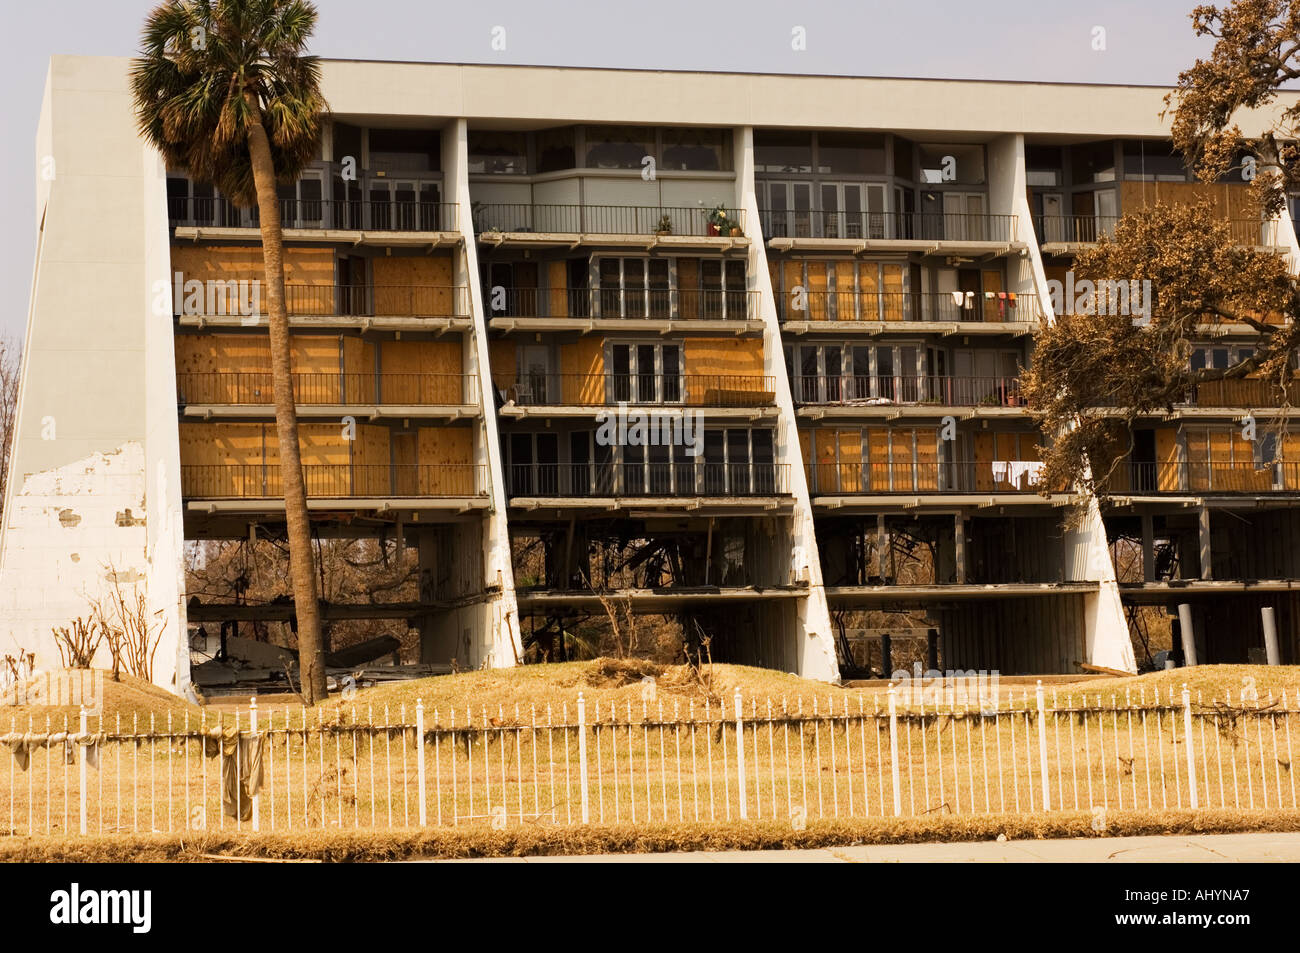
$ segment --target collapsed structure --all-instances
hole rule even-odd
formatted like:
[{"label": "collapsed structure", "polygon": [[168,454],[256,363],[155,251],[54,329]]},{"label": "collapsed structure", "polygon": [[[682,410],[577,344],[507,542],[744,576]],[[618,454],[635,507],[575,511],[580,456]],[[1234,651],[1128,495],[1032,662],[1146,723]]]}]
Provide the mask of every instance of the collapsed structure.
[{"label": "collapsed structure", "polygon": [[[1253,625],[1224,625],[1275,606],[1286,659],[1300,657],[1299,449],[1237,437],[1243,415],[1269,416],[1278,398],[1246,380],[1202,388],[1172,414],[1142,422],[1115,497],[1064,521],[1073,493],[1040,494],[1037,432],[1017,388],[1038,324],[1052,319],[1074,257],[1124,213],[1154,200],[1214,200],[1242,242],[1300,260],[1289,213],[1269,222],[1241,217],[1245,183],[1194,184],[1170,149],[1157,88],[325,61],[323,87],[333,110],[317,161],[280,195],[305,480],[317,536],[380,538],[419,553],[419,600],[375,606],[324,605],[323,618],[401,618],[420,631],[419,661],[468,667],[565,657],[567,619],[612,611],[670,617],[709,642],[712,657],[835,680],[844,666],[890,673],[900,637],[916,637],[930,666],[1020,673],[1075,672],[1080,664],[1136,669],[1126,612],[1140,605],[1189,606],[1202,661],[1245,661],[1261,638]],[[183,542],[274,535],[283,523],[256,216],[162,161],[136,137],[124,59],[56,57],[51,64],[37,140],[37,248],[13,461],[0,540],[0,615],[13,645],[57,665],[51,635],[111,581],[143,588],[162,635],[154,681],[180,691],[188,679],[188,625],[290,616],[289,608],[186,602]],[[1198,358],[1216,367],[1250,331],[1208,327]],[[1116,576],[1115,541],[1132,540],[1138,569]]]}]

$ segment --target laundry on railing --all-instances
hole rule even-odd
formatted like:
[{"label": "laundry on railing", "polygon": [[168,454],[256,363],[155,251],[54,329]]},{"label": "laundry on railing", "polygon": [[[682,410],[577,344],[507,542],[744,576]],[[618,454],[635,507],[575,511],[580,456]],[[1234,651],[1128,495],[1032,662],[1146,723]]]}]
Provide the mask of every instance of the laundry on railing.
[{"label": "laundry on railing", "polygon": [[1036,484],[1040,481],[1044,465],[1041,461],[996,461],[992,461],[992,473],[996,482],[1007,482],[1019,488]]},{"label": "laundry on railing", "polygon": [[87,765],[97,769],[99,765],[99,748],[105,738],[102,733],[58,731],[49,733],[21,732],[13,731],[0,737],[0,744],[9,747],[20,770],[27,771],[32,751],[39,748],[53,748],[62,747],[64,764],[75,764],[75,745],[81,745],[87,749]]}]

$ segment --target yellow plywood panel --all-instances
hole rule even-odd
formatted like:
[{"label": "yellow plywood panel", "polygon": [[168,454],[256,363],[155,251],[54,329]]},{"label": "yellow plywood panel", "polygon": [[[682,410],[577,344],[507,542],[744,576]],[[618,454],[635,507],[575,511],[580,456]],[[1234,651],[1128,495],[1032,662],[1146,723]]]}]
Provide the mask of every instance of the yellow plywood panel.
[{"label": "yellow plywood panel", "polygon": [[827,428],[817,428],[813,433],[813,450],[819,493],[837,493],[841,491],[836,454],[836,436],[834,431]]},{"label": "yellow plywood panel", "polygon": [[676,264],[677,285],[679,292],[679,316],[683,319],[699,319],[703,313],[703,300],[705,296],[700,293],[700,271],[699,260],[695,258],[678,258]]},{"label": "yellow plywood panel", "polygon": [[491,340],[489,344],[489,355],[493,385],[500,390],[508,389],[515,384],[517,369],[517,362],[516,343],[511,340]]},{"label": "yellow plywood panel", "polygon": [[805,429],[798,430],[801,455],[806,476],[811,492],[818,493],[818,486],[813,468],[812,445],[814,437],[813,431]]},{"label": "yellow plywood panel", "polygon": [[272,496],[279,486],[278,460],[271,469],[264,465],[264,442],[273,438],[263,424],[189,423],[179,423],[179,439],[184,495],[188,497],[211,498],[261,496],[268,495],[268,480]]},{"label": "yellow plywood panel", "polygon": [[570,317],[568,285],[568,272],[567,261],[551,261],[547,265],[547,286],[550,290],[549,297],[549,315],[557,317]]},{"label": "yellow plywood panel", "polygon": [[839,453],[838,479],[841,493],[856,493],[862,491],[862,445],[861,432],[857,430],[841,430],[836,434]]},{"label": "yellow plywood panel", "polygon": [[729,377],[754,377],[763,375],[763,355],[761,339],[730,339],[687,339],[684,344],[685,373],[689,376],[703,376],[709,378],[709,386],[725,386],[725,381],[713,379]]},{"label": "yellow plywood panel", "polygon": [[974,434],[974,444],[975,486],[977,490],[991,492],[995,486],[993,470],[993,463],[996,451],[994,437],[992,433],[980,431]]},{"label": "yellow plywood panel", "polygon": [[[1172,426],[1155,430],[1157,467],[1157,486],[1161,492],[1172,492],[1181,488],[1181,481],[1178,466],[1177,431]],[[1188,440],[1189,455],[1192,451],[1192,440]]]},{"label": "yellow plywood panel", "polygon": [[604,339],[585,336],[576,342],[560,346],[560,366],[562,385],[562,401],[567,404],[588,406],[602,403],[605,395],[604,366]]},{"label": "yellow plywood panel", "polygon": [[468,427],[420,427],[418,433],[418,450],[420,465],[419,481],[421,495],[463,496],[472,494],[474,490],[471,465],[473,458],[472,434]]},{"label": "yellow plywood panel", "polygon": [[837,262],[834,267],[836,318],[840,320],[857,320],[856,308],[857,302],[855,275],[857,268],[856,264],[852,262]]},{"label": "yellow plywood panel", "polygon": [[381,368],[380,389],[382,402],[392,404],[457,404],[462,402],[462,383],[460,375],[462,349],[459,343],[452,341],[385,341],[381,347]]},{"label": "yellow plywood panel", "polygon": [[807,261],[808,319],[816,321],[824,321],[829,320],[828,278],[828,263],[824,261]]},{"label": "yellow plywood panel", "polygon": [[1000,299],[996,296],[1004,290],[1003,276],[1000,271],[992,270],[984,270],[981,274],[982,289],[984,293],[983,309],[984,313],[984,320],[991,321],[1003,320],[1005,312],[1005,299]]},{"label": "yellow plywood panel", "polygon": [[391,481],[394,495],[403,497],[416,496],[420,491],[420,475],[418,441],[418,432],[413,431],[404,433],[392,433],[390,440],[390,452],[393,468]]},{"label": "yellow plywood panel", "polygon": [[884,294],[883,309],[885,320],[894,321],[904,320],[906,316],[904,312],[904,264],[884,264],[881,269],[883,279],[882,290]]},{"label": "yellow plywood panel", "polygon": [[916,429],[916,452],[918,489],[926,491],[937,491],[939,487],[939,468],[937,438],[937,431],[932,428]]},{"label": "yellow plywood panel", "polygon": [[382,496],[392,493],[389,440],[389,427],[362,424],[358,426],[353,453],[352,479],[355,495]]}]

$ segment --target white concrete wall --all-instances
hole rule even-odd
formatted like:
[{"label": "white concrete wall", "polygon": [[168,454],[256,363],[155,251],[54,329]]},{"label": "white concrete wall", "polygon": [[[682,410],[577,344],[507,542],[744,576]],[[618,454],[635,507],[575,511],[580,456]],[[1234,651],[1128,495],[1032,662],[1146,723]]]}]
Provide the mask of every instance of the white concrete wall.
[{"label": "white concrete wall", "polygon": [[[179,463],[155,428],[176,430],[174,387],[164,384],[173,371],[169,361],[150,371],[150,357],[164,361],[162,353],[148,350],[147,330],[161,325],[151,321],[151,280],[167,273],[163,187],[156,163],[148,163],[136,133],[124,59],[55,57],[51,62],[37,145],[37,202],[43,214],[27,324],[12,468],[0,531],[0,649],[7,653],[35,651],[40,668],[61,664],[50,629],[89,615],[88,600],[106,595],[110,566],[126,589],[145,587],[165,626],[153,669],[156,684],[181,690],[189,677],[181,664],[184,636],[179,591],[178,500],[151,500],[158,487],[149,481],[154,472],[179,485]],[[170,389],[156,416],[149,414],[149,387]],[[53,176],[46,178],[46,155],[54,157]],[[151,509],[160,516],[156,526],[146,523]],[[164,335],[170,341],[170,313]]]},{"label": "white concrete wall", "polygon": [[443,129],[442,156],[447,195],[461,207],[458,219],[463,238],[463,255],[457,255],[457,284],[468,284],[473,328],[466,373],[477,376],[482,410],[481,426],[476,437],[475,463],[486,464],[491,505],[483,536],[485,585],[496,588],[498,595],[489,601],[485,614],[475,616],[475,631],[480,640],[476,651],[493,667],[510,667],[522,660],[523,652],[508,527],[506,493],[494,394],[492,386],[485,314],[473,226],[468,172],[467,123],[464,119],[450,121]]},{"label": "white concrete wall", "polygon": [[735,131],[735,150],[737,171],[735,204],[745,212],[746,231],[751,239],[747,266],[750,288],[759,292],[759,315],[764,323],[764,373],[773,380],[779,414],[776,442],[777,462],[788,466],[790,492],[794,495],[790,565],[790,581],[807,581],[808,597],[799,600],[794,638],[795,672],[803,677],[838,683],[840,677],[816,539],[812,508],[798,435],[797,418],[784,361],[783,348],[764,244],[760,238],[758,205],[754,186],[753,129],[744,126]]}]

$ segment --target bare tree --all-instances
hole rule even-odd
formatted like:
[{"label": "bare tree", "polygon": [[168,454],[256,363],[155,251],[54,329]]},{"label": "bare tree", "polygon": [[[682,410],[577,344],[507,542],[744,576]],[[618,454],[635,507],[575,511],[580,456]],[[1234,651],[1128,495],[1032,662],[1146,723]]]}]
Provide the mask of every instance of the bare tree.
[{"label": "bare tree", "polygon": [[21,348],[14,338],[0,335],[0,499],[3,499],[13,447],[21,361]]},{"label": "bare tree", "polygon": [[93,610],[87,618],[75,618],[69,626],[51,628],[61,660],[63,668],[84,669],[90,668],[97,650],[105,636],[97,615]]}]

